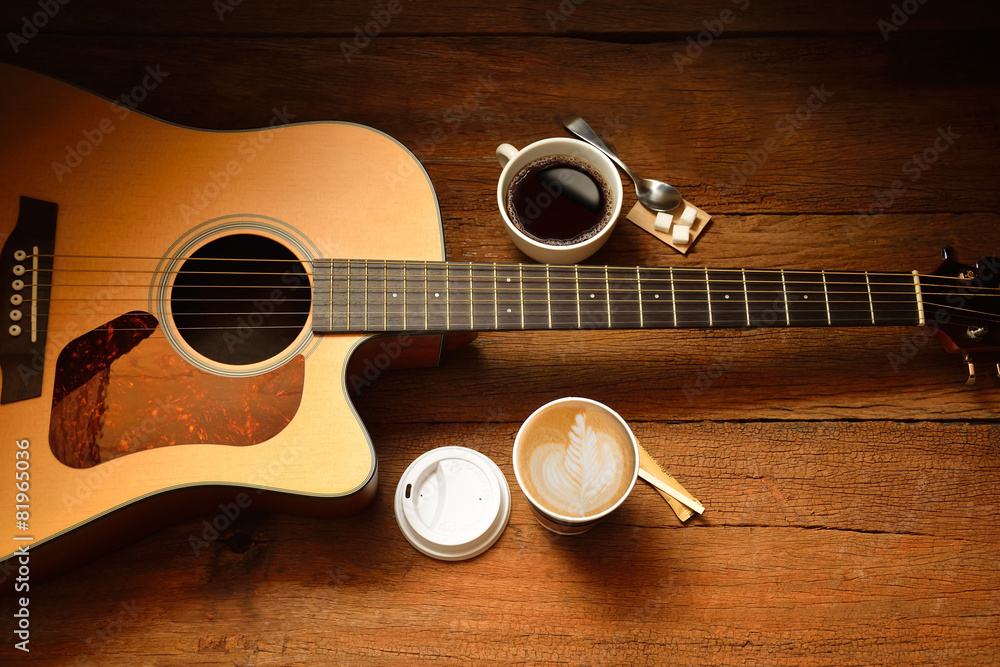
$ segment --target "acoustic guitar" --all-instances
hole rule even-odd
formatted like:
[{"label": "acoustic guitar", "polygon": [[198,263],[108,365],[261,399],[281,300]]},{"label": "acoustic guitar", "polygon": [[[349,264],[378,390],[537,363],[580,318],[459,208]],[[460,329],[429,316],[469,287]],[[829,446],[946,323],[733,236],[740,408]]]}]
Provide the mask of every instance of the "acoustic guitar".
[{"label": "acoustic guitar", "polygon": [[377,130],[348,123],[286,124],[278,111],[271,126],[257,131],[201,131],[172,125],[32,72],[0,63],[0,111],[0,301],[0,436],[0,498],[15,505],[3,519],[0,575],[9,578],[28,551],[33,573],[75,563],[137,536],[166,517],[242,507],[333,516],[359,511],[372,499],[378,478],[375,451],[350,399],[375,371],[397,363],[433,363],[442,348],[482,330],[930,325],[953,353],[998,351],[998,262],[990,258],[968,267],[949,256],[934,273],[916,273],[619,267],[446,262],[436,193],[420,163],[402,145]]}]

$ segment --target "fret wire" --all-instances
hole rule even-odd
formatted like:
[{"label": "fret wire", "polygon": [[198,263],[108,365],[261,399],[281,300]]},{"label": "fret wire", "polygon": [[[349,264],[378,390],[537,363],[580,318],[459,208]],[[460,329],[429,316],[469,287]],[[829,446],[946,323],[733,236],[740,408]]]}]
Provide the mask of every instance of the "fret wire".
[{"label": "fret wire", "polygon": [[475,326],[474,303],[473,305],[474,297],[473,273],[472,262],[468,263],[469,277],[470,308],[470,330],[474,330]]},{"label": "fret wire", "polygon": [[704,268],[706,287],[706,296],[709,327],[714,326],[712,309],[711,305],[712,303],[709,273],[709,268]]},{"label": "fret wire", "polygon": [[875,317],[874,304],[871,291],[871,286],[869,281],[869,277],[867,272],[865,272],[865,280],[867,287],[870,309],[871,314],[872,324],[875,324]]},{"label": "fret wire", "polygon": [[780,270],[782,290],[784,299],[786,313],[786,325],[791,327],[790,318],[790,312],[788,299],[787,288],[785,277],[785,272],[783,268]]},{"label": "fret wire", "polygon": [[424,286],[423,293],[424,303],[424,330],[429,330],[429,299],[427,262],[425,260],[424,265],[423,278]]},{"label": "fret wire", "polygon": [[330,261],[331,270],[331,274],[329,286],[329,291],[328,302],[330,306],[330,328],[333,329],[333,323],[332,319],[333,315],[333,282],[332,271],[334,262]]},{"label": "fret wire", "polygon": [[369,285],[368,278],[368,260],[364,260],[364,268],[365,272],[364,281],[364,293],[365,297],[364,302],[364,326],[367,331],[369,328],[369,323],[368,314],[369,306],[368,289]]},{"label": "fret wire", "polygon": [[830,305],[829,294],[827,288],[826,272],[822,270],[821,274],[823,282],[823,288],[825,300],[828,324],[832,326],[832,317]]},{"label": "fret wire", "polygon": [[383,276],[383,327],[385,331],[389,331],[388,316],[388,262],[382,262]]},{"label": "fret wire", "polygon": [[525,329],[525,319],[524,296],[523,265],[518,265],[519,283],[520,304],[521,316],[521,326],[522,330]]},{"label": "fret wire", "polygon": [[671,303],[673,319],[673,324],[675,328],[678,326],[677,305],[677,300],[675,294],[675,281],[672,266],[669,270],[670,294]]},{"label": "fret wire", "polygon": [[407,326],[407,311],[406,282],[407,265],[405,259],[402,263],[402,289],[400,293],[402,296],[402,330],[406,330]]},{"label": "fret wire", "polygon": [[575,293],[576,299],[577,321],[577,328],[582,329],[582,313],[580,301],[580,296],[579,275],[578,266],[574,264],[574,273],[576,281],[576,288]]},{"label": "fret wire", "polygon": [[446,328],[451,330],[450,315],[451,300],[450,296],[451,292],[450,283],[450,264],[446,263],[445,266],[445,284],[446,306]]},{"label": "fret wire", "polygon": [[[644,316],[642,298],[641,279],[640,270],[637,266],[636,271],[636,280],[638,296],[638,301],[640,324],[640,328],[644,328]],[[579,284],[578,287],[579,290]]]},{"label": "fret wire", "polygon": [[612,328],[611,303],[610,287],[609,274],[608,266],[606,264],[604,268],[605,280],[606,296],[608,320],[608,325],[609,329]]},{"label": "fret wire", "polygon": [[495,329],[500,330],[499,319],[499,300],[500,302],[498,291],[499,287],[498,282],[498,273],[497,264],[494,262],[493,267],[494,303],[495,325]]},{"label": "fret wire", "polygon": [[744,292],[745,306],[747,321],[747,327],[751,326],[750,301],[749,299],[747,282],[746,277],[746,273],[745,269],[741,269],[741,273],[743,285]]},{"label": "fret wire", "polygon": [[546,299],[548,306],[548,325],[550,330],[552,327],[552,319],[551,296],[551,284],[549,270],[549,265],[545,265],[546,287]]}]

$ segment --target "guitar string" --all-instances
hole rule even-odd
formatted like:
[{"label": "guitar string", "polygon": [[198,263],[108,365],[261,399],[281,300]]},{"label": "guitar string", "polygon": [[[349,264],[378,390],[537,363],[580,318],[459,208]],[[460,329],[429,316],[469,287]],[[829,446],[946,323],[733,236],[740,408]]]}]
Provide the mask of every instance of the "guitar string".
[{"label": "guitar string", "polygon": [[[404,273],[408,267],[420,267],[461,268],[506,269],[537,270],[543,273],[546,268],[571,270],[574,266],[512,263],[452,262],[432,260],[344,260],[332,259],[298,260],[263,258],[185,258],[196,262],[262,262],[283,263],[295,266],[304,263],[348,263],[348,273],[312,273],[316,275],[347,278],[386,277],[383,273],[351,273],[349,266],[355,264],[360,265],[381,264],[391,270],[397,264]],[[579,267],[587,271],[626,271],[632,273],[638,271],[663,272],[690,272],[702,275],[706,272],[781,273],[787,275],[809,275],[890,276],[900,278],[911,278],[915,275],[922,278],[933,278],[941,280],[968,281],[968,277],[906,272],[816,269],[709,268],[703,267],[658,267],[636,266],[586,265]],[[60,267],[58,271],[70,273],[78,272],[109,273],[131,273],[167,275],[185,273],[209,275],[267,275],[284,276],[289,272],[241,271],[208,271],[189,269],[162,270],[98,268],[76,268]],[[184,258],[125,257],[80,255],[49,255],[39,254],[26,257],[137,260],[186,260]],[[442,276],[427,273],[405,274],[407,278],[433,278]],[[585,280],[605,281],[604,276],[584,276]],[[58,269],[39,268],[39,272],[53,272]],[[404,278],[402,273],[398,275],[388,274],[390,278]],[[716,280],[741,282],[735,279],[709,279]],[[486,275],[476,276],[472,278],[490,278]]]},{"label": "guitar string", "polygon": [[[732,291],[737,297],[730,299],[724,289],[714,290],[677,288],[676,284],[672,288],[666,284],[659,293],[654,289],[646,290],[647,294],[671,293],[678,303],[739,304],[759,304],[785,300],[799,303],[813,296],[820,296],[813,303],[840,307],[848,303],[916,306],[916,293],[907,291],[881,292],[859,300],[829,298],[833,296],[859,296],[868,294],[867,290],[821,290],[781,289],[767,290],[753,289]],[[519,303],[520,297],[514,297],[513,293],[523,293],[557,295],[556,302],[577,302],[587,290],[578,288],[552,285],[545,288],[508,288],[494,287],[469,290],[465,285],[459,288],[449,286],[440,288],[416,286],[354,288],[338,289],[338,294],[362,292],[369,303],[393,303],[407,301],[427,301],[427,295],[437,290],[447,293],[443,300],[451,303],[496,304]],[[137,297],[99,297],[89,298],[53,297],[35,300],[40,303],[97,301],[102,302],[184,303],[253,302],[268,301],[267,297],[167,297],[152,299]],[[638,303],[638,298],[621,298],[610,295],[617,292],[627,292],[638,295],[638,290],[604,287],[590,294],[602,294],[601,303],[609,301],[615,304]],[[946,304],[927,303],[927,296],[951,297],[959,294],[953,291],[936,291],[924,288],[920,290],[924,306],[950,307]],[[269,289],[274,286],[204,286],[208,289]],[[314,303],[314,298],[283,297],[275,302]],[[127,288],[149,291],[149,286],[104,286],[117,291]],[[744,294],[767,294],[772,298],[760,299],[745,299]],[[872,283],[873,286],[910,287],[905,283]],[[678,295],[709,295],[703,299],[679,299]],[[980,298],[1000,296],[995,293],[977,294],[973,297]],[[909,298],[885,299],[887,295],[905,295]],[[476,298],[484,293],[494,293],[494,298]],[[389,297],[390,293],[404,293],[403,297]],[[313,289],[304,286],[293,289]],[[643,300],[651,301],[647,295]],[[561,281],[569,284],[574,281]]]},{"label": "guitar string", "polygon": [[[635,283],[657,280],[662,283],[671,283],[671,292],[675,294],[702,294],[709,291],[709,298],[703,301],[699,300],[698,309],[689,312],[702,312],[705,305],[712,307],[718,304],[728,304],[734,308],[744,303],[747,307],[761,303],[768,303],[768,300],[736,299],[729,301],[711,298],[711,287],[729,283],[747,286],[750,281],[743,279],[712,277],[711,273],[732,273],[739,271],[742,275],[760,273],[765,273],[771,276],[778,272],[786,279],[782,281],[768,280],[755,281],[756,285],[775,285],[774,294],[778,294],[777,286],[781,284],[784,301],[788,300],[787,283],[791,283],[792,301],[799,304],[795,297],[803,294],[806,300],[810,294],[823,295],[823,300],[814,302],[820,304],[824,301],[828,302],[828,307],[836,305],[838,317],[850,316],[851,310],[844,310],[843,305],[851,303],[863,304],[858,308],[857,313],[867,313],[877,302],[880,308],[888,306],[898,306],[910,309],[916,307],[916,302],[912,299],[897,301],[887,300],[880,298],[872,302],[871,287],[891,286],[901,288],[910,288],[909,280],[914,274],[894,272],[837,272],[818,270],[736,269],[708,269],[693,267],[664,268],[660,267],[615,267],[614,271],[627,271],[630,275],[635,272],[644,270],[654,273],[665,273],[672,277],[674,273],[693,272],[698,274],[698,278],[649,278],[641,279]],[[477,263],[456,263],[416,261],[385,262],[385,267],[389,269],[391,264],[399,264],[402,268],[403,274],[398,276],[383,274],[351,273],[350,268],[353,263],[363,264],[367,268],[370,263],[359,260],[341,260],[349,265],[346,274],[325,273],[317,274],[331,279],[335,276],[347,278],[349,283],[351,278],[359,279],[374,276],[383,280],[389,279],[404,281],[408,278],[412,279],[445,278],[445,287],[420,289],[407,286],[395,288],[410,293],[415,292],[426,300],[426,291],[433,289],[443,289],[448,292],[452,292],[451,281],[462,280],[464,292],[464,280],[470,280],[472,284],[470,292],[475,291],[475,281],[489,281],[493,287],[484,287],[479,289],[494,292],[496,298],[477,302],[483,304],[517,304],[519,300],[507,301],[499,298],[501,288],[493,276],[478,276],[473,273],[473,267],[481,267],[495,270],[499,268],[544,269],[545,265],[532,265]],[[572,294],[573,298],[564,301],[568,303],[577,302],[576,307],[568,311],[552,310],[553,315],[572,314],[583,312],[580,300],[581,282],[578,277],[558,276],[549,280],[549,284],[545,288],[519,287],[520,292],[539,292]],[[836,280],[837,275],[862,276],[891,276],[901,281],[886,283],[868,281],[865,287],[871,298],[862,301],[830,300],[829,295],[856,295],[863,292],[859,290],[844,291],[828,289],[830,285],[837,286],[851,284],[860,287],[860,283],[845,283]],[[602,284],[604,288],[600,290],[610,296],[609,292],[624,291],[620,286],[617,290],[610,289],[608,273],[612,267],[584,267],[593,271],[604,270],[605,276],[584,276],[584,280]],[[432,275],[425,272],[431,265],[446,268],[468,267],[469,276]],[[921,296],[954,296],[957,290],[937,291],[948,287],[931,283],[921,286]],[[183,286],[192,289],[204,288],[211,289],[272,289],[274,285],[252,286],[254,285],[206,286]],[[279,273],[255,272],[212,272],[190,271],[194,274],[216,273],[230,275],[287,275],[287,272]],[[998,292],[997,288],[962,286],[965,291],[975,290],[975,297],[997,296],[996,292],[983,294],[984,289]],[[129,288],[147,290],[147,285],[82,285],[119,290]],[[154,301],[193,302],[218,302],[218,298],[155,299]],[[810,281],[796,280],[788,281],[787,278],[805,275],[814,276],[818,274],[824,277],[830,276],[834,280]],[[698,283],[706,283],[707,289],[677,289],[677,282]],[[939,305],[937,307],[992,317],[996,317],[992,314],[982,311]],[[634,303],[633,299],[620,300],[603,298],[598,302],[616,306]],[[469,299],[460,298],[451,299],[449,294],[446,298],[449,302],[460,303],[470,302],[473,308],[477,301],[472,293]],[[382,301],[390,303],[387,292],[394,287],[387,284],[380,287],[376,285],[375,292],[386,291]],[[412,266],[423,266],[425,271],[424,275],[407,273],[407,268]],[[824,286],[823,291],[802,290],[800,286],[814,286]],[[111,297],[99,301],[133,301],[137,299]],[[229,316],[252,315],[260,311],[252,311],[245,313],[232,312],[224,314]],[[227,298],[226,301],[261,301],[253,298]],[[938,279],[967,280],[962,277],[936,276],[928,276]],[[219,313],[185,313],[186,316],[199,316],[215,315]],[[78,314],[51,312],[48,316],[73,316]],[[308,313],[284,311],[282,315],[308,315]],[[51,298],[50,301],[80,301],[80,299],[68,299]],[[686,312],[683,306],[686,300],[676,299],[681,310]],[[112,271],[101,269],[78,269],[74,271]],[[313,299],[289,299],[291,301],[309,302]],[[278,260],[265,260],[266,261],[293,263],[286,259]],[[529,276],[528,279],[542,280],[541,276]],[[556,299],[556,305],[562,305],[563,299]],[[100,315],[96,313],[79,313],[79,315]],[[354,287],[347,285],[345,290],[354,291]],[[164,273],[155,271],[144,271],[141,273]],[[331,263],[338,260],[317,260]],[[564,288],[559,283],[574,286]],[[73,272],[73,269],[59,269],[68,272]],[[769,302],[775,303],[780,300],[775,298]],[[365,290],[366,295],[371,292],[370,288]],[[760,293],[761,289],[754,289],[753,292]],[[253,259],[248,259],[244,261],[262,261]],[[72,285],[57,285],[61,287],[68,287]],[[53,269],[44,269],[50,273]],[[936,304],[927,304],[934,308]],[[296,289],[290,285],[289,289]],[[622,279],[616,276],[617,281]]]},{"label": "guitar string", "polygon": [[[888,275],[900,279],[894,282],[868,281],[851,282],[832,280],[789,280],[790,271],[785,271],[785,280],[746,280],[735,278],[704,277],[705,269],[696,269],[700,277],[684,276],[680,278],[661,277],[636,279],[619,276],[614,278],[598,276],[591,277],[551,276],[547,278],[541,275],[518,278],[518,283],[543,282],[547,284],[572,285],[587,283],[616,285],[644,283],[677,283],[717,285],[763,285],[779,287],[789,285],[824,288],[811,293],[828,293],[830,287],[851,286],[867,289],[867,287],[895,287],[912,289],[914,274],[897,273],[879,274],[869,273],[868,276]],[[472,279],[473,286],[482,289],[502,289],[503,284],[492,276],[418,275],[405,275],[406,280],[442,280],[449,290],[452,283],[461,281],[463,285]],[[367,274],[313,274],[313,278],[344,278],[344,289],[365,290],[359,285],[351,285],[349,279],[377,279],[378,284],[368,290],[397,289],[389,285],[389,281],[400,282],[405,280],[403,275]],[[77,283],[39,283],[24,283],[24,287],[59,288],[91,287],[109,289],[149,289],[151,284]],[[929,282],[921,284],[921,291],[933,293],[936,288],[950,291],[936,293],[943,295],[952,293],[956,290],[975,291],[978,295],[984,292],[989,296],[1000,295],[1000,287],[964,285],[949,286]],[[171,285],[169,286],[190,289],[275,289],[278,284],[221,284]],[[249,272],[245,273],[193,271],[197,275],[239,275],[262,276],[266,275],[285,276],[289,274]],[[285,284],[280,289],[306,289],[305,285]],[[845,274],[862,279],[865,273]],[[941,278],[938,276],[916,275],[921,278]],[[290,274],[297,277],[307,278],[307,274]],[[61,269],[62,273],[72,273],[76,271]],[[407,289],[421,289],[408,284]],[[550,288],[527,288],[545,291]],[[729,272],[740,272],[740,270],[723,270]],[[514,276],[502,276],[513,280]],[[427,289],[442,289],[441,286]],[[758,288],[752,291],[765,291]],[[155,274],[160,272],[142,272]],[[842,272],[834,275],[846,275]],[[628,288],[616,287],[620,290]],[[808,272],[814,274],[823,272]]]},{"label": "guitar string", "polygon": [[[324,258],[303,260],[283,258],[265,258],[216,257],[212,258],[173,256],[156,257],[150,256],[82,255],[72,254],[39,254],[26,254],[27,258],[124,260],[129,261],[183,261],[212,262],[260,262],[301,264],[306,263],[314,264],[319,263],[376,264],[412,266],[439,267],[487,267],[534,268],[543,269],[547,266],[558,268],[573,268],[573,265],[475,262],[468,262],[437,260],[420,260],[352,259]],[[638,269],[645,270],[704,271],[706,267],[676,267],[597,265],[584,265],[579,268],[603,270],[604,269],[634,271]],[[855,270],[831,270],[783,269],[787,272],[812,273],[833,273],[862,274],[867,272]],[[708,268],[714,271],[757,271],[762,272],[779,271],[782,269],[728,269],[724,268],[718,269]],[[871,275],[913,275],[908,272],[866,271]],[[963,280],[963,276],[935,276],[941,278]]]},{"label": "guitar string", "polygon": [[[394,322],[382,322],[381,326],[363,327],[351,329],[351,322],[345,313],[337,313],[345,316],[344,323],[348,331],[412,331],[467,330],[479,329],[485,331],[529,328],[533,330],[558,329],[577,330],[585,327],[572,326],[579,311],[575,308],[564,310],[552,309],[550,313],[561,318],[558,327],[540,325],[527,327],[518,326],[512,321],[510,326],[500,326],[498,318],[487,315],[471,315],[468,329],[462,324],[435,327],[410,324],[415,313],[398,324]],[[794,325],[783,321],[778,313],[785,309],[779,308],[772,311],[778,316],[772,323],[766,324],[760,321],[749,325],[755,328],[785,328],[801,326],[829,326],[829,322],[824,312],[796,313]],[[678,308],[674,317],[671,311],[659,313],[668,316],[672,324],[653,327],[634,327],[658,329],[683,328],[703,328],[710,325],[705,319],[697,319],[697,316],[708,317],[704,309],[688,310]],[[995,315],[955,306],[943,306],[955,320],[947,322],[958,325],[980,321],[971,319],[986,317],[996,321],[1000,319]],[[860,308],[854,311],[838,312],[838,317],[854,320],[838,326],[872,326],[869,308]],[[877,322],[874,326],[915,325],[913,312],[895,311],[883,316],[883,321]],[[222,331],[235,329],[235,325],[223,326],[177,326],[178,331]],[[293,325],[256,325],[250,329],[299,330],[305,328],[305,323]],[[741,314],[740,319],[718,327],[740,328],[747,326]],[[144,327],[121,327],[112,325],[110,329],[114,331],[149,331]],[[72,332],[78,335],[85,333],[76,328],[64,329],[46,329],[41,331],[56,332]],[[541,315],[543,310],[525,310],[525,315],[534,316]],[[480,317],[488,321],[475,328],[473,318],[478,321]],[[691,320],[695,316],[690,324],[678,325],[678,321],[684,318]],[[404,314],[398,311],[388,313],[394,319]],[[308,315],[308,313],[281,313],[285,316]],[[241,315],[239,313],[223,313],[227,316]],[[604,312],[602,308],[600,322],[604,322]],[[323,328],[314,324],[312,328],[323,330]],[[521,321],[520,312],[514,320]],[[610,325],[609,329],[625,327]],[[726,317],[722,312],[715,317]],[[487,324],[491,320],[495,321],[493,325]],[[533,302],[539,306],[544,302]],[[98,325],[95,329],[104,328]]]},{"label": "guitar string", "polygon": [[[676,310],[677,316],[673,325],[650,328],[680,328],[691,327],[696,328],[710,326],[705,309],[700,306],[697,310],[680,308]],[[828,316],[823,312],[801,312],[795,313],[796,324],[789,324],[778,319],[769,324],[756,323],[750,325],[757,328],[785,327],[794,326],[829,325]],[[912,303],[908,303],[909,308],[905,311],[891,311],[882,314],[882,321],[874,323],[876,326],[915,325],[913,321]],[[839,325],[844,326],[860,325],[871,326],[869,307],[862,307],[857,309],[837,312],[838,318],[845,318],[854,321]],[[409,321],[413,317],[408,317],[396,327],[393,322],[383,322],[381,326],[375,326],[365,330],[378,331],[437,330],[442,327],[417,326],[409,327]],[[1000,320],[997,316],[971,309],[954,306],[941,306],[958,318],[975,316],[980,317],[985,316],[994,320]],[[575,307],[568,309],[546,308],[543,312],[550,312],[555,316],[569,316],[567,322],[571,325],[576,316],[583,311]],[[227,326],[177,326],[180,331],[211,330],[232,330],[234,325]],[[298,330],[304,328],[304,324],[297,325],[258,325],[250,328],[254,329],[291,329]],[[216,315],[231,316],[261,314],[252,312],[250,313],[185,313],[186,316],[212,316]],[[680,320],[682,315],[687,318],[700,316],[707,319],[680,326],[676,325],[676,320]],[[492,318],[481,314],[484,319],[498,322],[492,326],[480,326],[484,330],[495,330],[499,328],[498,315]],[[729,327],[747,327],[741,311],[739,320],[722,326]],[[282,312],[279,316],[307,316],[309,312]],[[57,313],[49,316],[81,315],[100,316],[95,313]],[[137,331],[148,330],[144,328],[138,329],[112,326],[113,331]],[[544,309],[531,309],[524,311],[526,315],[540,315]],[[349,326],[350,322],[346,312],[338,311],[337,315],[345,316],[345,324]],[[444,325],[443,329],[465,329],[464,325],[455,325],[450,327]],[[392,311],[387,314],[394,317],[403,315],[402,311]],[[563,326],[564,322],[560,322],[560,329],[575,329],[583,327]],[[74,329],[47,329],[47,331],[78,331]],[[725,317],[734,313],[717,313],[716,317]],[[780,313],[784,308],[777,308],[766,312]],[[600,321],[604,321],[604,311],[602,303]],[[543,305],[543,301],[534,301],[531,305]],[[561,301],[556,304],[561,305],[577,302]],[[530,328],[546,329],[555,327],[539,326]],[[520,308],[516,319],[520,322]],[[411,316],[418,316],[422,313],[412,313]],[[628,301],[627,304],[635,304],[635,301]],[[360,317],[361,313],[357,313],[354,317]],[[658,314],[671,314],[672,311]],[[959,325],[963,321],[953,322]],[[470,328],[473,327],[470,317]],[[758,321],[762,314],[758,313]],[[901,319],[893,320],[894,316]],[[477,320],[480,315],[474,315]],[[668,300],[663,304],[670,304]],[[619,317],[623,314],[619,310]],[[516,329],[522,327],[512,326]],[[314,323],[313,328],[318,328]]]}]

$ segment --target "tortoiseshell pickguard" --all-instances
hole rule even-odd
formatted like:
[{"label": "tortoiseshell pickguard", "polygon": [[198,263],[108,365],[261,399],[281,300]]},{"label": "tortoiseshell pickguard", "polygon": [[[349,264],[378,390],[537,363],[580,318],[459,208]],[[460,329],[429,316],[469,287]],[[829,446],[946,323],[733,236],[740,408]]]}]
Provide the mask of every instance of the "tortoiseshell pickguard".
[{"label": "tortoiseshell pickguard", "polygon": [[[88,468],[140,450],[184,444],[211,444],[248,446],[263,442],[280,432],[294,416],[300,404],[304,378],[304,359],[300,354],[277,369],[257,376],[236,378],[214,375],[192,366],[172,348],[168,340],[148,329],[140,336],[140,321],[133,312],[76,339],[59,356],[50,426],[50,446],[57,459],[74,468]],[[121,336],[130,329],[133,336]]]}]

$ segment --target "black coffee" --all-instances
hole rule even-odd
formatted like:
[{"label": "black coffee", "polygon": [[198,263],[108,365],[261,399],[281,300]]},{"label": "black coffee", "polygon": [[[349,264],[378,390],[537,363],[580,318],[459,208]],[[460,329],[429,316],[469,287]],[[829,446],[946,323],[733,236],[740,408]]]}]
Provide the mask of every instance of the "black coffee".
[{"label": "black coffee", "polygon": [[611,218],[613,201],[609,185],[597,169],[584,160],[564,155],[542,157],[526,165],[513,178],[507,192],[507,213],[514,225],[527,235],[547,244],[568,245],[583,241],[597,233]]}]

